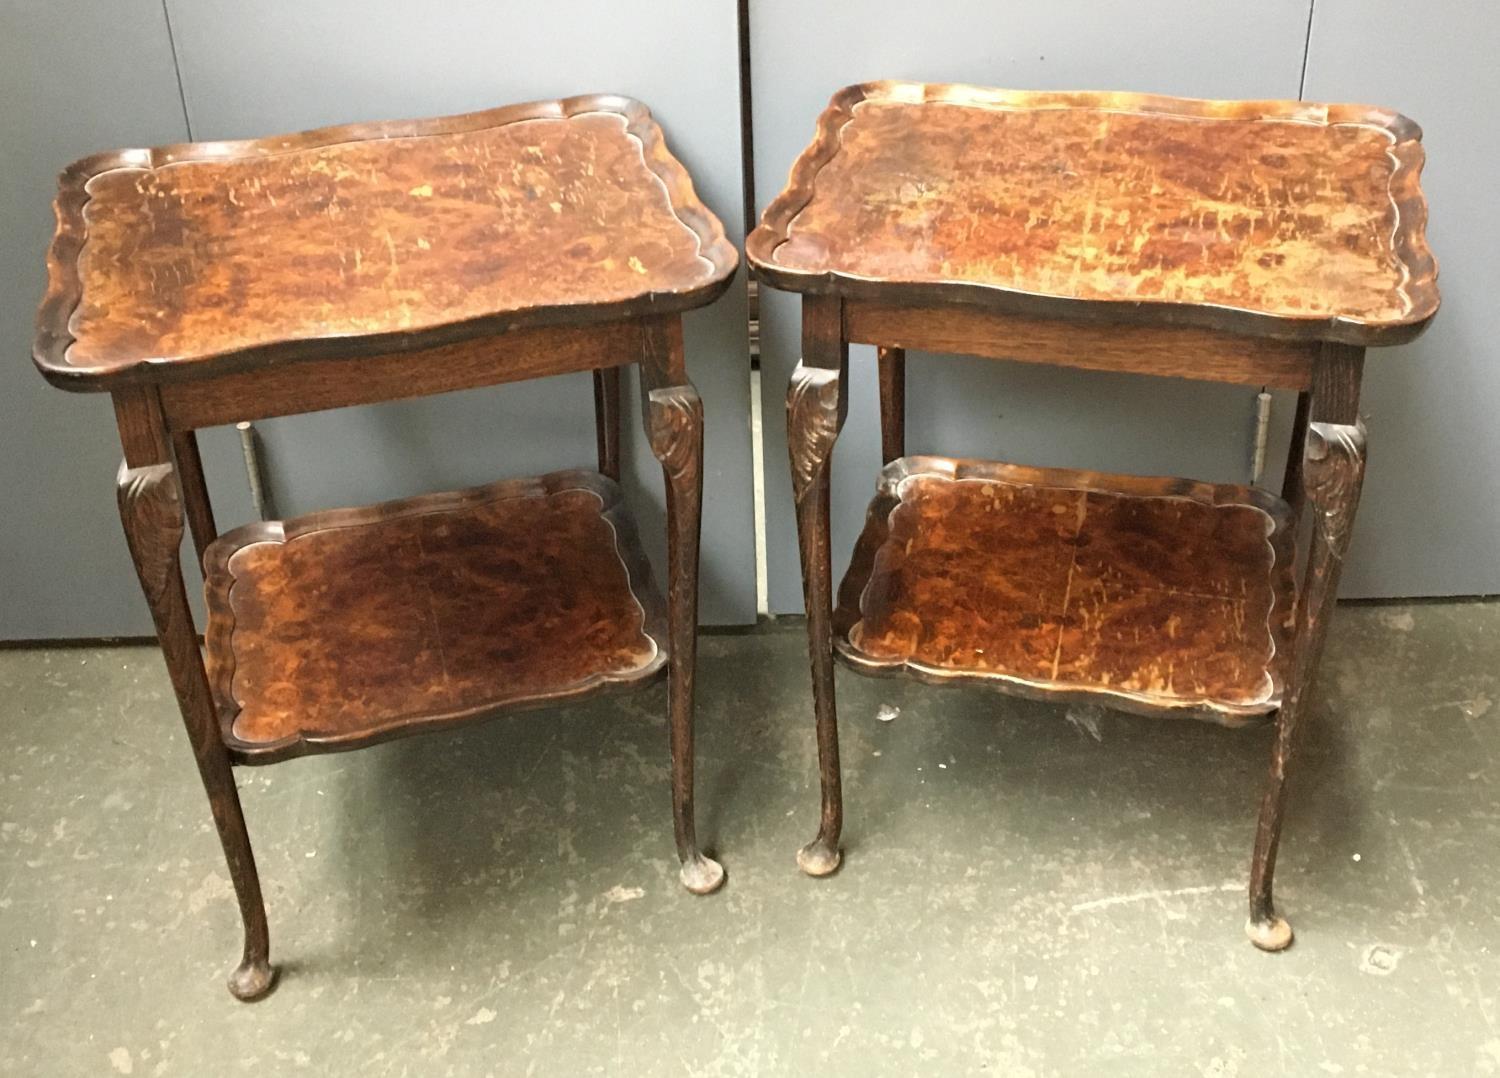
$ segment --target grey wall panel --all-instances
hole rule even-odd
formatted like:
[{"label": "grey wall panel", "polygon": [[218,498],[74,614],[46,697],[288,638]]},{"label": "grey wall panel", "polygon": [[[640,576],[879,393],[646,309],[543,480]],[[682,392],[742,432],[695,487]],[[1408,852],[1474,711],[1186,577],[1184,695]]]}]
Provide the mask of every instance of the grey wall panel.
[{"label": "grey wall panel", "polygon": [[[815,118],[837,87],[874,78],[956,81],[1021,88],[1124,89],[1206,97],[1297,97],[1308,14],[1308,0],[1278,0],[1252,5],[1223,0],[1193,3],[1159,0],[1123,5],[1071,2],[995,5],[974,0],[947,0],[914,8],[888,0],[842,5],[753,0],[752,9],[756,186],[762,207],[781,187],[793,158],[810,139]],[[1240,481],[1248,476],[1253,390],[914,355],[909,363],[909,448],[1020,461]],[[773,612],[801,610],[800,580],[786,458],[783,398],[798,351],[798,303],[767,289],[762,314],[770,602]],[[835,572],[841,573],[879,465],[873,351],[854,348],[850,418],[835,450],[834,505]],[[1285,431],[1291,406],[1283,396],[1277,409],[1277,433]]]},{"label": "grey wall panel", "polygon": [[[57,173],[73,159],[101,149],[181,140],[187,135],[160,0],[115,0],[107,4],[62,0],[42,4],[8,0],[0,6],[0,140],[6,148],[0,192],[0,334],[6,359],[0,365],[0,487],[6,507],[0,515],[0,639],[14,639],[147,634],[150,618],[139,595],[114,506],[113,478],[121,454],[107,397],[65,393],[47,386],[29,361],[35,309],[45,283],[44,253],[54,224],[50,208]],[[232,515],[247,501],[235,462],[238,451],[233,436],[204,439],[205,467],[227,492],[224,505]]]},{"label": "grey wall panel", "polygon": [[1494,196],[1500,168],[1500,120],[1492,106],[1500,97],[1500,68],[1494,56],[1500,37],[1500,13],[1493,5],[1459,2],[1413,5],[1384,0],[1318,0],[1312,26],[1306,93],[1309,98],[1371,102],[1399,109],[1422,124],[1428,160],[1422,180],[1431,208],[1429,238],[1439,261],[1443,305],[1430,331],[1410,346],[1368,352],[1363,403],[1370,435],[1369,466],[1343,593],[1381,595],[1500,594],[1500,423],[1500,313],[1494,245],[1500,237],[1500,205]]},{"label": "grey wall panel", "polygon": [[[173,1],[169,6],[194,138],[240,138],[342,122],[457,112],[598,90],[625,93],[647,101],[666,131],[669,145],[692,172],[700,193],[739,241],[741,207],[734,7],[670,0],[622,5],[601,2],[557,4],[311,0],[297,4],[235,0]],[[271,484],[284,513],[372,500],[593,462],[592,389],[586,375],[264,423]],[[755,615],[744,288],[736,285],[716,306],[687,317],[688,366],[705,400],[707,429],[702,614],[706,623],[750,622]],[[660,471],[638,430],[639,410],[632,385],[626,417],[627,484],[649,549],[658,554],[664,534]]]}]

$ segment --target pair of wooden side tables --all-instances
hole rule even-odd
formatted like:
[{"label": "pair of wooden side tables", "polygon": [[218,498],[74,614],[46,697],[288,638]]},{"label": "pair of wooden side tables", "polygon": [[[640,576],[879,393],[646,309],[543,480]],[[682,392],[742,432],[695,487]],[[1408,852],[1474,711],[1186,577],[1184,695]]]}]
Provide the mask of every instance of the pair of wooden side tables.
[{"label": "pair of wooden side tables", "polygon": [[[704,414],[685,367],[681,315],[727,289],[738,255],[641,103],[594,95],[440,119],[337,127],[281,138],[124,151],[83,159],[62,174],[34,359],[54,385],[112,393],[124,453],[118,506],[238,895],[246,942],[230,991],[253,1000],[272,986],[266,913],[231,767],[326,752],[667,678],[674,828],[683,884],[697,894],[718,888],[724,869],[698,849],[693,824],[693,691]],[[762,280],[803,294],[803,354],[788,395],[788,434],[803,570],[822,789],[821,827],[798,861],[813,876],[837,868],[842,817],[833,671],[836,657],[853,669],[1235,724],[1275,717],[1276,737],[1251,868],[1249,935],[1265,950],[1291,942],[1270,892],[1285,784],[1360,491],[1366,435],[1356,412],[1364,346],[1410,341],[1436,313],[1435,265],[1425,243],[1419,130],[1402,116],[1370,108],[873,83],[840,91],[746,249]],[[1253,488],[904,455],[905,349],[1293,389],[1300,397],[1282,496]],[[588,370],[593,372],[598,468],[216,531],[194,433],[198,428]],[[829,533],[829,456],[847,413],[848,344],[877,344],[885,469],[835,605]],[[668,580],[662,599],[619,491],[622,366],[639,367],[643,422],[667,484]],[[185,520],[204,572],[209,621],[201,651],[179,560]]]}]

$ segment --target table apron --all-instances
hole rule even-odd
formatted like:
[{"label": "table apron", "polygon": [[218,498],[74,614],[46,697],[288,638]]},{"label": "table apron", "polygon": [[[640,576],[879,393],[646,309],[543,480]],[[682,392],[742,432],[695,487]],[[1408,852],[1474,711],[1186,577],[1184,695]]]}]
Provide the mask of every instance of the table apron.
[{"label": "table apron", "polygon": [[1308,390],[1320,345],[1317,341],[1290,341],[1242,336],[1193,327],[1082,322],[1006,314],[964,305],[908,306],[849,299],[844,300],[844,336],[848,342],[941,353],[955,353],[1095,370],[1124,372],[1295,390]]},{"label": "table apron", "polygon": [[159,387],[163,413],[169,431],[184,431],[244,421],[423,396],[567,373],[614,367],[639,361],[642,336],[636,319],[585,325],[516,329],[505,333],[416,350],[372,356],[302,359],[224,375],[164,383]]}]

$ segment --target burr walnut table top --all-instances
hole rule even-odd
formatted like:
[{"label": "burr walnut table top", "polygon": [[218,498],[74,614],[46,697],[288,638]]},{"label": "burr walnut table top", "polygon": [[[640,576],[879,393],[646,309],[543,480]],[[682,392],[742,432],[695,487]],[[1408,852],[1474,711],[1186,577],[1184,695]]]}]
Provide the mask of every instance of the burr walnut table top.
[{"label": "burr walnut table top", "polygon": [[498,711],[650,680],[664,669],[666,653],[664,608],[614,482],[591,472],[572,471],[356,509],[336,510],[283,522],[254,523],[221,536],[207,552],[208,670],[227,745],[244,761],[261,761],[342,748]]},{"label": "burr walnut table top", "polygon": [[645,106],[622,97],[594,96],[514,106],[454,117],[345,126],[252,141],[188,144],[101,154],[74,163],[60,177],[56,231],[34,353],[37,365],[54,383],[77,389],[104,389],[123,382],[194,377],[302,355],[362,355],[421,348],[525,325],[591,321],[681,310],[709,302],[726,287],[738,260],[717,219],[703,206]]},{"label": "burr walnut table top", "polygon": [[1028,93],[963,86],[876,82],[841,90],[820,118],[815,137],[746,244],[755,271],[779,288],[874,299],[961,300],[1029,314],[1171,321],[1254,335],[1335,340],[1358,345],[1391,344],[1415,337],[1437,310],[1436,265],[1424,237],[1426,206],[1418,181],[1423,159],[1418,126],[1398,114],[1372,107],[1291,102],[1220,102],[1113,93]]},{"label": "burr walnut table top", "polygon": [[1150,713],[1189,709],[1234,725],[1279,706],[1294,598],[1292,536],[1286,504],[1258,490],[1180,480],[1134,478],[912,456],[888,464],[841,590],[834,618],[835,646],[843,660],[869,674],[906,672],[929,681],[999,683],[1036,697],[1086,699]]}]

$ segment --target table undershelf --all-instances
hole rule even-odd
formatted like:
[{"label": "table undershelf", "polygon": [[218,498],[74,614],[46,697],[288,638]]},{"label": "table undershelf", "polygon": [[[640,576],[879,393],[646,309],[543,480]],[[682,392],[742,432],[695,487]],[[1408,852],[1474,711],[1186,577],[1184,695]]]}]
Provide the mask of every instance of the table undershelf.
[{"label": "table undershelf", "polygon": [[1187,713],[1233,725],[1273,713],[1280,703],[1295,602],[1295,544],[1292,512],[1282,500],[1255,488],[914,456],[887,465],[840,591],[833,640],[840,659],[861,673],[909,675],[928,682],[983,684],[1035,698],[1087,701],[1148,714]]},{"label": "table undershelf", "polygon": [[665,669],[665,610],[615,482],[593,472],[567,471],[476,488],[245,526],[218,538],[206,555],[207,669],[226,744],[242,762],[264,762],[307,753],[343,750],[393,736],[652,680]]}]

